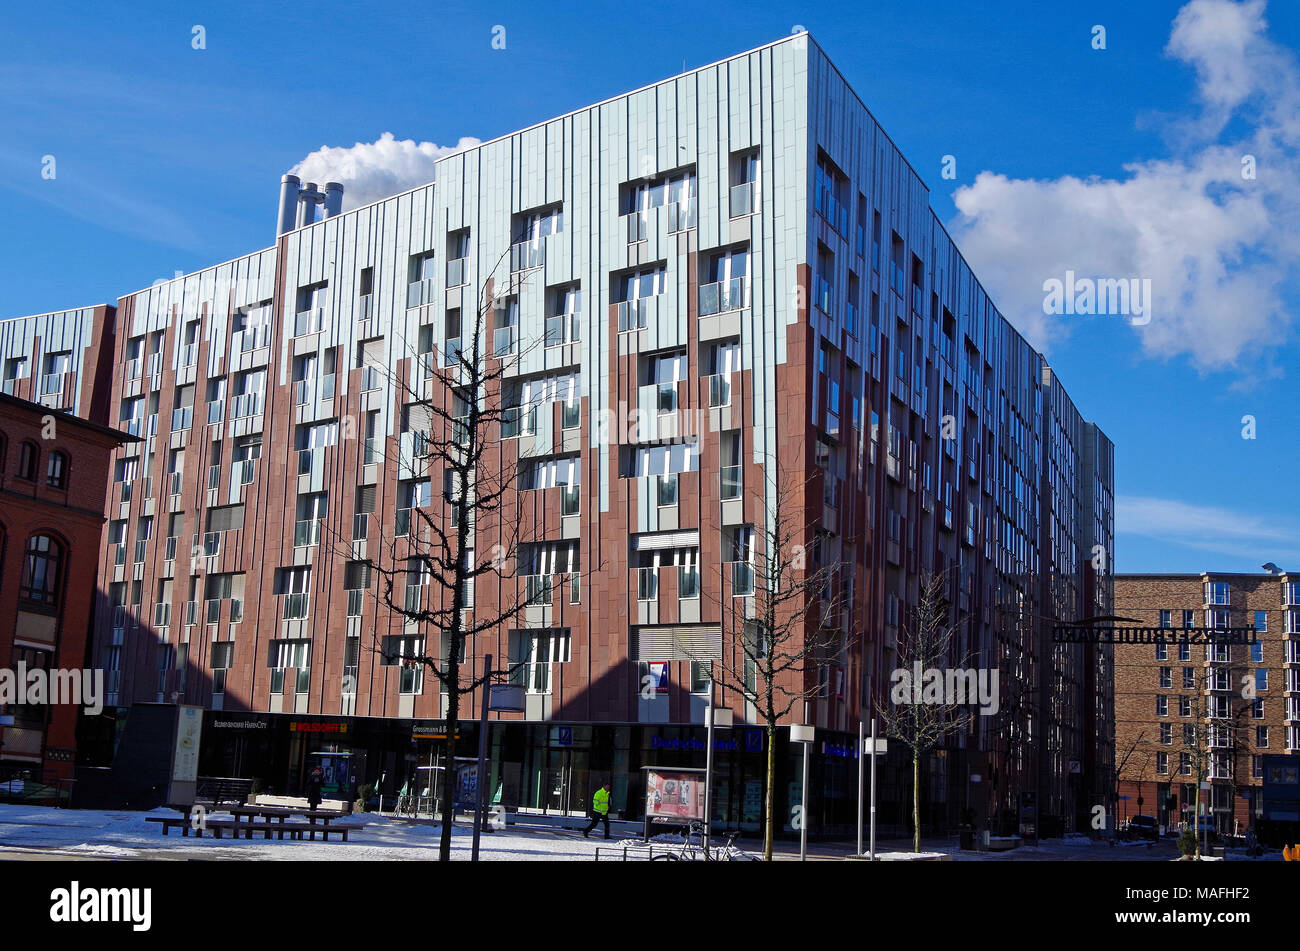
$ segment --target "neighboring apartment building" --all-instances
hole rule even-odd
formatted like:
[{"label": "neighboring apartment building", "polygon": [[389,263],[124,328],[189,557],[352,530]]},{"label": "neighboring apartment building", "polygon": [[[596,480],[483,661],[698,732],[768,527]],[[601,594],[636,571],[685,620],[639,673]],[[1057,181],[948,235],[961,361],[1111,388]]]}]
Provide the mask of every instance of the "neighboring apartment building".
[{"label": "neighboring apartment building", "polygon": [[1163,826],[1193,820],[1198,782],[1211,784],[1200,796],[1217,830],[1227,833],[1254,828],[1264,809],[1259,794],[1265,774],[1265,757],[1278,753],[1300,757],[1300,574],[1123,574],[1115,576],[1115,613],[1147,627],[1169,629],[1172,636],[1184,629],[1256,628],[1254,644],[1209,644],[1190,641],[1115,645],[1115,760],[1119,769],[1120,817],[1139,813],[1155,815]]},{"label": "neighboring apartment building", "polygon": [[[399,566],[413,508],[443,507],[444,477],[417,452],[427,421],[404,393],[424,393],[430,364],[455,361],[485,287],[508,285],[481,345],[510,366],[504,392],[518,420],[499,434],[501,458],[527,464],[518,492],[540,532],[504,582],[471,592],[483,612],[525,593],[534,601],[517,623],[480,642],[465,661],[526,661],[527,712],[493,721],[493,787],[509,807],[581,810],[594,781],[612,775],[616,808],[637,813],[634,777],[642,764],[703,765],[704,659],[734,658],[752,601],[752,557],[773,503],[776,467],[807,484],[799,514],[819,524],[818,556],[840,566],[838,589],[848,601],[811,715],[825,740],[814,753],[814,827],[855,822],[857,722],[887,687],[895,639],[925,571],[947,571],[964,657],[1000,673],[1002,708],[928,761],[929,823],[951,826],[968,806],[979,819],[1013,826],[1028,793],[1047,822],[1074,829],[1111,786],[1109,649],[1051,643],[1051,624],[1110,612],[1113,447],[1076,409],[1049,366],[996,310],[929,207],[928,190],[813,40],[803,33],[451,155],[438,162],[436,182],[342,214],[337,185],[320,192],[285,177],[276,245],[121,298],[111,403],[122,428],[145,437],[115,458],[95,650],[114,676],[115,704],[176,700],[207,705],[204,772],[261,777],[275,788],[296,792],[311,751],[365,751],[367,776],[391,792],[427,759],[442,707],[435,682],[373,649],[393,637],[421,649],[423,634],[380,605],[368,557]],[[719,744],[718,815],[734,825],[758,826],[764,735],[742,726]],[[880,770],[884,821],[905,822],[911,769],[898,752]],[[797,801],[798,757],[781,739],[780,810]],[[731,690],[715,695],[746,725],[757,720]],[[640,688],[650,670],[658,686],[648,700]]]},{"label": "neighboring apartment building", "polygon": [[[14,678],[0,693],[0,780],[23,777],[66,794],[74,774],[79,705],[104,700],[83,682],[95,609],[105,494],[111,455],[130,437],[78,417],[6,394],[0,394],[0,668]],[[54,397],[61,389],[50,380],[46,396]]]}]

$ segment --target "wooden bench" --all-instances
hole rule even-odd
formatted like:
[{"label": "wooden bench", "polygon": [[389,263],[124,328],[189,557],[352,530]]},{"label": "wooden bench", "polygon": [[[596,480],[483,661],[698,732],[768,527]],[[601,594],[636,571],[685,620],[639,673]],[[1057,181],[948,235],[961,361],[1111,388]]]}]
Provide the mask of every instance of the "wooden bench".
[{"label": "wooden bench", "polygon": [[[146,818],[146,822],[159,823],[162,829],[162,835],[167,836],[171,828],[181,828],[183,836],[188,837],[191,827],[191,820],[190,816],[166,817],[159,817],[151,816]],[[202,831],[201,827],[194,830],[197,836],[201,837]]]},{"label": "wooden bench", "polygon": [[282,827],[292,830],[294,839],[301,840],[304,832],[308,834],[310,840],[314,841],[317,833],[321,834],[323,840],[327,841],[331,833],[341,835],[343,841],[347,843],[349,832],[361,829],[363,824],[355,822],[334,822],[309,825],[298,823],[286,825]]}]

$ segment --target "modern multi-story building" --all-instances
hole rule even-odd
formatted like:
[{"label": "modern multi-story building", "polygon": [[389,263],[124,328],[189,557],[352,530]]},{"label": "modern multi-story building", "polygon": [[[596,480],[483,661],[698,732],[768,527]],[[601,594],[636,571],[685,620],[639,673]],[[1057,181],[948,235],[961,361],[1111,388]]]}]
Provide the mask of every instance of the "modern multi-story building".
[{"label": "modern multi-story building", "polygon": [[[1072,828],[1109,787],[1110,655],[1098,646],[1052,644],[1051,625],[1110,611],[1113,467],[1110,441],[1081,417],[1043,357],[999,314],[928,205],[928,190],[818,46],[802,33],[454,154],[438,162],[436,182],[342,213],[340,188],[283,180],[275,245],[121,298],[110,400],[115,421],[145,438],[115,458],[95,650],[113,676],[115,704],[182,701],[208,706],[203,769],[295,791],[312,751],[366,751],[366,775],[391,791],[426,759],[443,710],[436,684],[376,645],[422,650],[427,634],[384,607],[366,560],[401,567],[415,511],[445,507],[445,477],[420,453],[434,369],[457,361],[488,288],[497,296],[479,346],[507,367],[502,397],[514,411],[498,436],[500,458],[524,468],[510,503],[528,509],[536,535],[501,581],[467,592],[480,612],[521,595],[531,602],[517,620],[477,642],[465,660],[526,662],[527,711],[493,717],[494,788],[509,807],[579,809],[596,778],[613,775],[615,808],[637,812],[628,781],[644,763],[702,764],[708,663],[734,660],[752,602],[754,550],[772,516],[778,469],[799,483],[798,518],[818,524],[817,557],[840,566],[837,590],[852,607],[828,622],[839,639],[813,674],[825,686],[809,713],[825,739],[815,752],[815,826],[854,823],[857,723],[886,692],[896,638],[925,572],[946,572],[962,657],[999,672],[1002,708],[929,758],[925,779],[931,824],[953,824],[965,810],[1005,826],[1033,800],[1045,822]],[[718,814],[731,824],[758,825],[765,742],[753,710],[725,687],[714,695],[743,725],[719,745]],[[911,767],[881,768],[884,819],[905,822]],[[795,795],[797,754],[782,749],[779,802]],[[652,663],[656,690],[639,689]]]},{"label": "modern multi-story building", "polygon": [[[1114,685],[1116,728],[1114,754],[1118,772],[1121,814],[1151,814],[1167,827],[1194,820],[1198,784],[1208,783],[1199,800],[1218,831],[1228,833],[1254,828],[1264,809],[1259,793],[1265,776],[1265,757],[1278,753],[1300,757],[1300,575],[1281,573],[1242,574],[1210,572],[1198,574],[1123,574],[1115,576],[1115,611],[1148,627],[1168,629],[1171,640],[1159,643],[1118,644],[1115,648]],[[1179,631],[1254,627],[1254,643],[1205,643],[1206,635],[1179,639]]]},{"label": "modern multi-story building", "polygon": [[[63,795],[71,789],[65,782],[73,779],[79,709],[104,701],[89,680],[88,649],[97,599],[97,581],[108,470],[113,451],[133,438],[76,416],[8,394],[0,394],[0,671],[7,673],[5,689],[0,691],[0,780],[18,776]],[[62,398],[64,379],[55,379],[42,386],[51,401]]]}]

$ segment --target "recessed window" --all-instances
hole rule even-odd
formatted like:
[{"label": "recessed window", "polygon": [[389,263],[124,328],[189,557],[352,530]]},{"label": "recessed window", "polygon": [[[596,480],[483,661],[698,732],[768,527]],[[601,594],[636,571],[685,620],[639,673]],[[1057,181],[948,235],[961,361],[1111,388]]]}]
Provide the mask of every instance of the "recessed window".
[{"label": "recessed window", "polygon": [[39,448],[35,443],[25,441],[21,444],[18,469],[16,474],[18,478],[29,481],[35,481],[37,476],[39,457],[40,453]]},{"label": "recessed window", "polygon": [[59,542],[50,535],[41,534],[30,537],[26,547],[19,592],[20,601],[52,610],[58,606],[58,593],[61,576],[63,549]]},{"label": "recessed window", "polygon": [[67,483],[68,464],[66,455],[58,450],[50,454],[47,463],[47,471],[46,482],[48,486],[58,489],[66,489]]}]

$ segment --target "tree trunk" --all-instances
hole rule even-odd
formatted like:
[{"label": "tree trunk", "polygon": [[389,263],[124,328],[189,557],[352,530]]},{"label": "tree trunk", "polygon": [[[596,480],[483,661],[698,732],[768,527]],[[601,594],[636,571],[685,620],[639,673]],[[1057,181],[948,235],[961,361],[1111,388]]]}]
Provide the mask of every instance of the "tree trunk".
[{"label": "tree trunk", "polygon": [[764,850],[763,857],[765,861],[771,861],[773,856],[774,821],[774,790],[775,768],[775,752],[774,745],[775,733],[774,724],[769,720],[766,726],[767,758],[766,758]]},{"label": "tree trunk", "polygon": [[439,852],[439,861],[449,861],[454,814],[454,788],[456,781],[455,761],[456,737],[458,730],[460,692],[456,681],[449,686],[448,710],[446,721],[446,732],[443,788],[440,807],[441,821]]},{"label": "tree trunk", "polygon": [[914,829],[913,844],[915,853],[919,853],[921,849],[920,791],[920,750],[914,747],[913,752],[913,813]]}]

